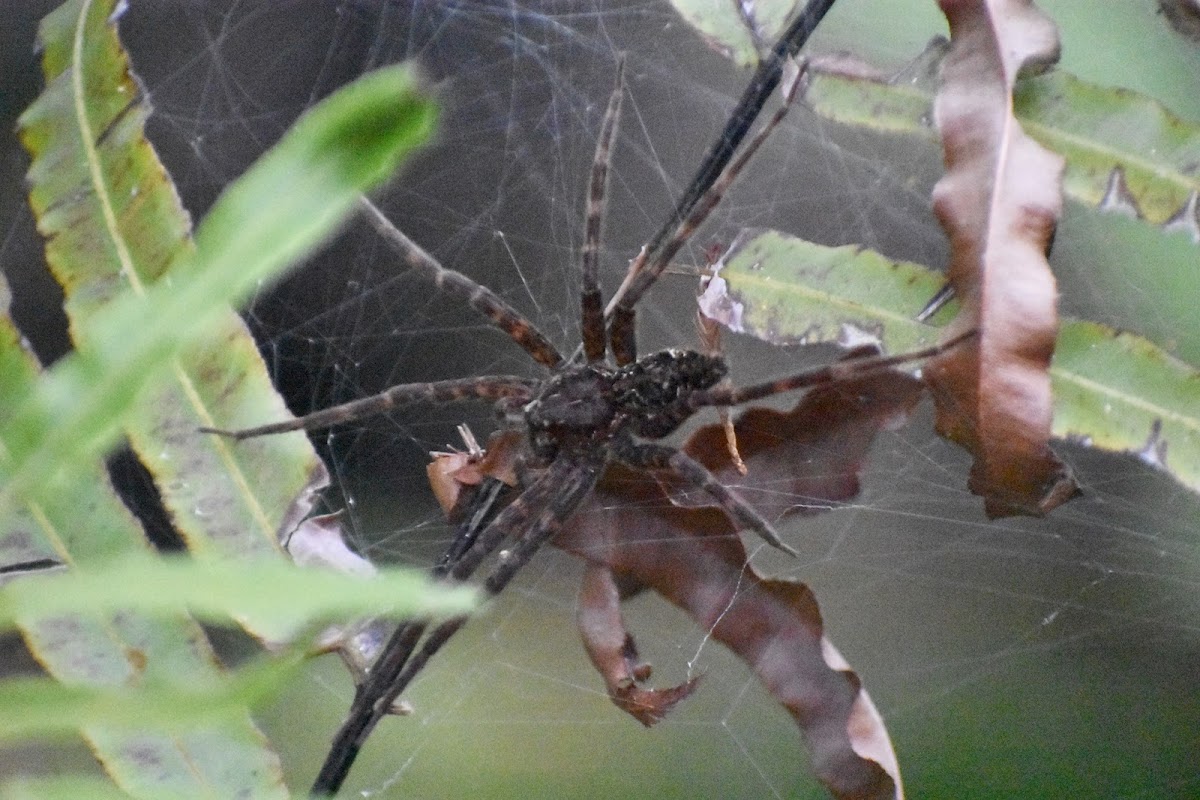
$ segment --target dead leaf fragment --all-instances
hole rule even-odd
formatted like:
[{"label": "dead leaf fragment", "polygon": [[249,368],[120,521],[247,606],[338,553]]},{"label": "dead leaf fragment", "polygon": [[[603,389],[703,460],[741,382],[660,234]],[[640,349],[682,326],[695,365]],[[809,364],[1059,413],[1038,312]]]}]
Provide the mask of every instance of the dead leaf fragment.
[{"label": "dead leaf fragment", "polygon": [[[630,698],[646,704],[643,714],[662,714],[694,689],[690,683],[649,695],[641,694],[638,660],[624,651],[627,635],[616,604],[615,580],[651,588],[690,615],[700,627],[744,660],[797,722],[809,746],[816,775],[837,798],[901,798],[899,767],[884,724],[857,677],[825,636],[819,608],[809,588],[797,581],[764,578],[753,569],[735,526],[723,511],[661,474],[652,475],[612,463],[590,501],[555,540],[555,544],[589,561],[587,592],[595,592],[581,618],[585,641],[617,704],[626,710]],[[875,433],[902,421],[921,396],[921,382],[899,373],[884,373],[809,392],[791,413],[751,408],[734,425],[749,475],[738,475],[719,424],[702,428],[684,447],[769,519],[824,510],[858,493],[858,476]]]},{"label": "dead leaf fragment", "polygon": [[625,626],[620,609],[620,595],[613,573],[608,567],[593,563],[588,566],[581,585],[577,622],[586,651],[593,664],[604,679],[611,701],[647,727],[662,720],[673,707],[692,693],[699,679],[695,676],[680,685],[664,689],[650,689],[640,686],[651,677],[651,667],[639,659],[634,641]]},{"label": "dead leaf fragment", "polygon": [[1179,34],[1200,43],[1200,0],[1159,0],[1160,9],[1172,28]]},{"label": "dead leaf fragment", "polygon": [[432,460],[427,466],[427,476],[434,495],[447,518],[456,522],[464,507],[469,504],[470,492],[464,491],[469,487],[476,487],[486,478],[493,478],[511,486],[517,486],[516,464],[520,449],[520,435],[512,432],[492,436],[486,450],[462,452],[439,452],[431,454]]},{"label": "dead leaf fragment", "polygon": [[1050,449],[1051,405],[1049,366],[1058,325],[1056,285],[1046,257],[1061,210],[1062,158],[1042,148],[1025,134],[1013,115],[1011,92],[1018,73],[1044,70],[1059,57],[1056,26],[1027,0],[939,0],[952,31],[951,47],[942,66],[942,85],[935,104],[935,114],[943,142],[947,172],[934,189],[934,208],[952,244],[949,277],[964,310],[946,332],[948,338],[975,329],[977,337],[930,361],[925,372],[937,402],[939,431],[975,454],[970,483],[972,491],[983,496],[988,515],[1044,514],[1078,492],[1065,466]]}]

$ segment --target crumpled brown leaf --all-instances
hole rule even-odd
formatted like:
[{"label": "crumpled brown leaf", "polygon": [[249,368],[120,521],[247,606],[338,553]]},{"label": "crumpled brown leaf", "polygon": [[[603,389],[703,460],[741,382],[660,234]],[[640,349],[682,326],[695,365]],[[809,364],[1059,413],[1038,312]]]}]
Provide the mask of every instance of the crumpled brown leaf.
[{"label": "crumpled brown leaf", "polygon": [[508,432],[503,438],[493,437],[487,450],[480,452],[460,451],[431,453],[432,459],[426,469],[429,482],[436,499],[449,520],[457,521],[464,505],[466,490],[470,487],[477,487],[487,477],[501,481],[510,486],[516,486],[518,482],[516,471],[516,452],[519,445],[519,436]]},{"label": "crumpled brown leaf", "polygon": [[590,563],[585,571],[579,596],[578,625],[588,656],[605,681],[609,696],[617,706],[648,727],[662,720],[673,707],[692,693],[700,677],[693,677],[680,685],[663,689],[648,689],[641,685],[651,677],[652,667],[639,659],[634,639],[627,631],[620,609],[621,595],[614,572],[606,565]]},{"label": "crumpled brown leaf", "polygon": [[[824,635],[820,611],[809,587],[795,581],[764,578],[751,567],[745,548],[726,514],[661,474],[654,475],[611,464],[595,494],[554,541],[556,545],[586,559],[590,564],[580,619],[590,656],[603,650],[598,668],[605,674],[614,703],[638,717],[660,715],[693,690],[694,683],[655,692],[640,687],[636,655],[621,664],[617,660],[631,644],[614,602],[614,580],[651,588],[690,615],[698,625],[744,660],[798,723],[810,748],[815,773],[837,798],[900,798],[899,766],[883,723],[856,675]],[[810,392],[791,413],[751,408],[734,426],[749,475],[738,477],[720,425],[702,428],[684,448],[720,476],[770,520],[790,513],[819,511],[856,495],[858,475],[875,432],[900,424],[921,396],[921,383],[905,375],[889,372]],[[631,697],[646,706],[630,710]]]},{"label": "crumpled brown leaf", "polygon": [[946,173],[934,189],[934,208],[951,242],[950,281],[964,309],[945,334],[948,338],[975,328],[977,337],[930,361],[924,372],[936,396],[938,431],[970,450],[976,456],[969,481],[972,491],[983,496],[988,515],[1043,514],[1075,495],[1078,486],[1049,446],[1052,406],[1048,373],[1058,324],[1056,285],[1046,257],[1060,212],[1063,159],[1027,138],[1012,113],[1011,90],[1019,72],[1043,70],[1057,60],[1059,47],[1056,26],[1027,0],[939,0],[952,31],[951,48],[944,61],[935,114],[945,151]]}]

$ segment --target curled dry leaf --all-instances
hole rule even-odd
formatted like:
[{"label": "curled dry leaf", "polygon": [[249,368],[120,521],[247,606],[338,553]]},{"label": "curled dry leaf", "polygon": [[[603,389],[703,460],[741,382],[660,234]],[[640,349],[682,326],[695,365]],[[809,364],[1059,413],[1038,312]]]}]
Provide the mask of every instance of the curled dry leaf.
[{"label": "curled dry leaf", "polygon": [[605,681],[610,698],[620,708],[648,727],[662,720],[673,707],[692,693],[700,677],[693,677],[682,684],[664,689],[648,689],[640,685],[651,677],[652,667],[640,660],[634,640],[627,630],[620,609],[621,594],[612,570],[607,565],[591,563],[585,572],[579,596],[578,625],[588,656]]},{"label": "curled dry leaf", "polygon": [[[680,608],[747,663],[798,723],[812,752],[814,771],[836,798],[891,798],[901,796],[899,769],[885,726],[857,677],[825,637],[819,609],[810,589],[797,581],[764,578],[753,569],[736,529],[724,512],[658,476],[610,464],[594,496],[554,544],[587,560],[590,566],[582,601],[581,624],[590,654],[606,678],[614,703],[638,717],[663,713],[694,688],[691,683],[654,693],[636,686],[641,668],[615,605],[617,582],[652,589]],[[857,494],[858,475],[875,432],[901,424],[922,394],[919,380],[888,372],[811,392],[789,413],[754,408],[741,416],[734,428],[750,474],[738,476],[719,424],[700,429],[684,449],[724,480],[734,483],[739,494],[769,519],[826,509]],[[631,710],[631,697],[646,705]]]},{"label": "curled dry leaf", "polygon": [[[650,588],[680,608],[748,664],[799,725],[810,748],[815,773],[836,798],[902,798],[899,765],[883,720],[855,673],[825,635],[819,608],[810,588],[797,581],[765,578],[754,570],[734,524],[708,497],[690,493],[664,476],[611,463],[592,497],[553,541],[556,546],[587,560],[577,617],[586,651],[604,679],[612,702],[646,726],[654,725],[697,688],[698,677],[665,689],[646,688],[652,667],[641,661],[620,612],[620,601],[643,589]],[[683,448],[771,520],[797,513],[819,513],[858,494],[859,475],[875,433],[902,425],[923,394],[922,382],[902,373],[888,371],[810,391],[789,413],[754,407],[741,415],[734,428],[749,474],[742,477],[727,446],[723,425],[709,425],[695,432]],[[457,460],[431,472],[435,480],[457,483],[460,504],[483,479],[514,475],[521,441],[507,432],[491,438],[482,467],[464,471]]]},{"label": "curled dry leaf", "polygon": [[951,242],[950,280],[964,310],[946,332],[949,337],[976,328],[976,338],[932,360],[925,371],[937,402],[939,431],[969,449],[975,456],[970,483],[972,491],[984,496],[988,515],[1043,514],[1073,496],[1078,490],[1064,465],[1049,448],[1052,400],[1048,373],[1058,324],[1056,287],[1046,257],[1061,209],[1062,158],[1042,148],[1024,133],[1013,114],[1011,90],[1019,72],[1042,70],[1058,58],[1056,26],[1027,0],[939,0],[952,30],[952,44],[942,66],[942,84],[934,108],[943,143],[947,172],[934,189],[934,208]]},{"label": "curled dry leaf", "polygon": [[511,433],[492,437],[487,450],[479,450],[472,436],[468,451],[437,452],[431,453],[432,459],[426,468],[428,480],[435,497],[447,518],[457,522],[466,503],[466,489],[480,485],[485,478],[492,478],[511,486],[517,486],[516,464],[519,437]]}]

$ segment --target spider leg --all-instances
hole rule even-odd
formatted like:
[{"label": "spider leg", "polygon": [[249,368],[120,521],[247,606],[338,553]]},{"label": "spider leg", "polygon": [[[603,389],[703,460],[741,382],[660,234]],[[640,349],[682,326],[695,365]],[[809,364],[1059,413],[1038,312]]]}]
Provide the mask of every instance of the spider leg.
[{"label": "spider leg", "polygon": [[789,85],[782,105],[746,146],[743,152],[722,171],[694,202],[690,211],[676,226],[670,238],[655,251],[645,248],[631,264],[624,280],[609,304],[611,319],[609,333],[614,353],[618,354],[618,363],[622,363],[620,354],[635,354],[635,306],[648,289],[652,287],[672,260],[722,200],[730,187],[762,145],[785,117],[802,81],[798,78]]},{"label": "spider leg", "polygon": [[788,377],[746,387],[720,387],[692,392],[687,401],[690,408],[697,409],[706,406],[732,406],[799,389],[834,383],[889,368],[896,365],[932,357],[948,351],[977,335],[977,331],[970,330],[947,341],[921,350],[887,356],[875,356],[849,359],[798,373]]},{"label": "spider leg", "polygon": [[614,452],[622,462],[635,467],[670,470],[696,488],[705,492],[715,499],[736,524],[754,531],[769,544],[793,556],[798,555],[796,551],[782,541],[772,525],[738,495],[719,481],[708,469],[682,451],[664,445],[634,442],[628,439],[614,444]]},{"label": "spider leg", "polygon": [[671,216],[658,231],[646,248],[649,253],[656,253],[673,229],[688,216],[694,206],[728,164],[770,95],[779,83],[786,63],[795,56],[806,43],[835,0],[811,0],[792,21],[768,53],[761,58],[755,72],[730,116],[720,137],[715,141]]},{"label": "spider leg", "polygon": [[459,272],[446,268],[392,224],[377,206],[365,197],[360,197],[360,208],[368,221],[396,253],[414,270],[420,273],[439,289],[460,296],[527,352],[534,360],[550,369],[558,367],[563,361],[563,357],[545,335],[530,321],[491,290]]},{"label": "spider leg", "polygon": [[582,268],[581,327],[585,356],[589,364],[604,360],[606,350],[603,300],[598,280],[598,266],[612,144],[619,119],[624,89],[624,56],[618,58],[616,83],[606,110],[592,166],[586,210],[585,239],[581,253]]},{"label": "spider leg", "polygon": [[474,545],[501,501],[501,497],[513,488],[503,481],[489,476],[485,478],[477,488],[476,493],[469,507],[470,513],[458,527],[455,537],[433,569],[433,576],[439,579],[448,574],[451,570]]},{"label": "spider leg", "polygon": [[[557,533],[594,488],[603,470],[603,460],[593,457],[586,461],[558,458],[526,493],[514,500],[479,537],[477,548],[470,550],[451,572],[452,577],[464,581],[491,551],[511,533],[527,525],[513,547],[483,584],[485,591],[493,597],[499,594],[535,553]],[[420,671],[424,665],[466,621],[466,616],[445,622],[436,628],[396,680],[394,688],[396,693],[390,696],[384,706],[389,707],[398,695]],[[540,510],[526,496],[542,486],[546,492],[539,491]],[[518,515],[508,519],[505,512],[520,502],[523,507]]]},{"label": "spider leg", "polygon": [[[524,528],[512,551],[483,585],[490,596],[494,596],[504,589],[516,573],[544,543],[548,541],[587,497],[599,478],[603,465],[603,459],[593,457],[584,461],[559,458],[528,489],[505,508],[480,535],[476,544],[450,571],[454,579],[463,580],[511,533]],[[445,621],[432,631],[418,652],[408,657],[424,626],[402,626],[369,672],[366,680],[357,693],[348,718],[338,732],[310,793],[315,796],[329,796],[340,787],[370,732],[416,675],[466,621],[466,616]],[[407,652],[392,648],[393,641],[400,647],[411,639]]]},{"label": "spider leg", "polygon": [[445,402],[469,399],[530,399],[538,383],[533,380],[515,376],[486,376],[482,377],[397,385],[375,395],[289,420],[241,430],[227,430],[201,427],[200,432],[212,433],[238,440],[291,431],[323,428],[354,421],[386,412],[400,405],[422,401],[431,402]]}]

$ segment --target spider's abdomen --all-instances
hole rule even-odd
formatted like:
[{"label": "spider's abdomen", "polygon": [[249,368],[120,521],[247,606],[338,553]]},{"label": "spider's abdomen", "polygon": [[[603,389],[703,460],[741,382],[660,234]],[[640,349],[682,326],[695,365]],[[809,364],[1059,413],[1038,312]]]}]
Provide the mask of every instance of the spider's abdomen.
[{"label": "spider's abdomen", "polygon": [[711,388],[725,377],[728,370],[722,359],[693,351],[670,349],[648,355],[618,370],[613,380],[613,404],[621,414],[629,419],[631,428],[639,436],[654,439],[661,438],[672,432],[694,412],[687,403],[687,396],[693,391]]}]

